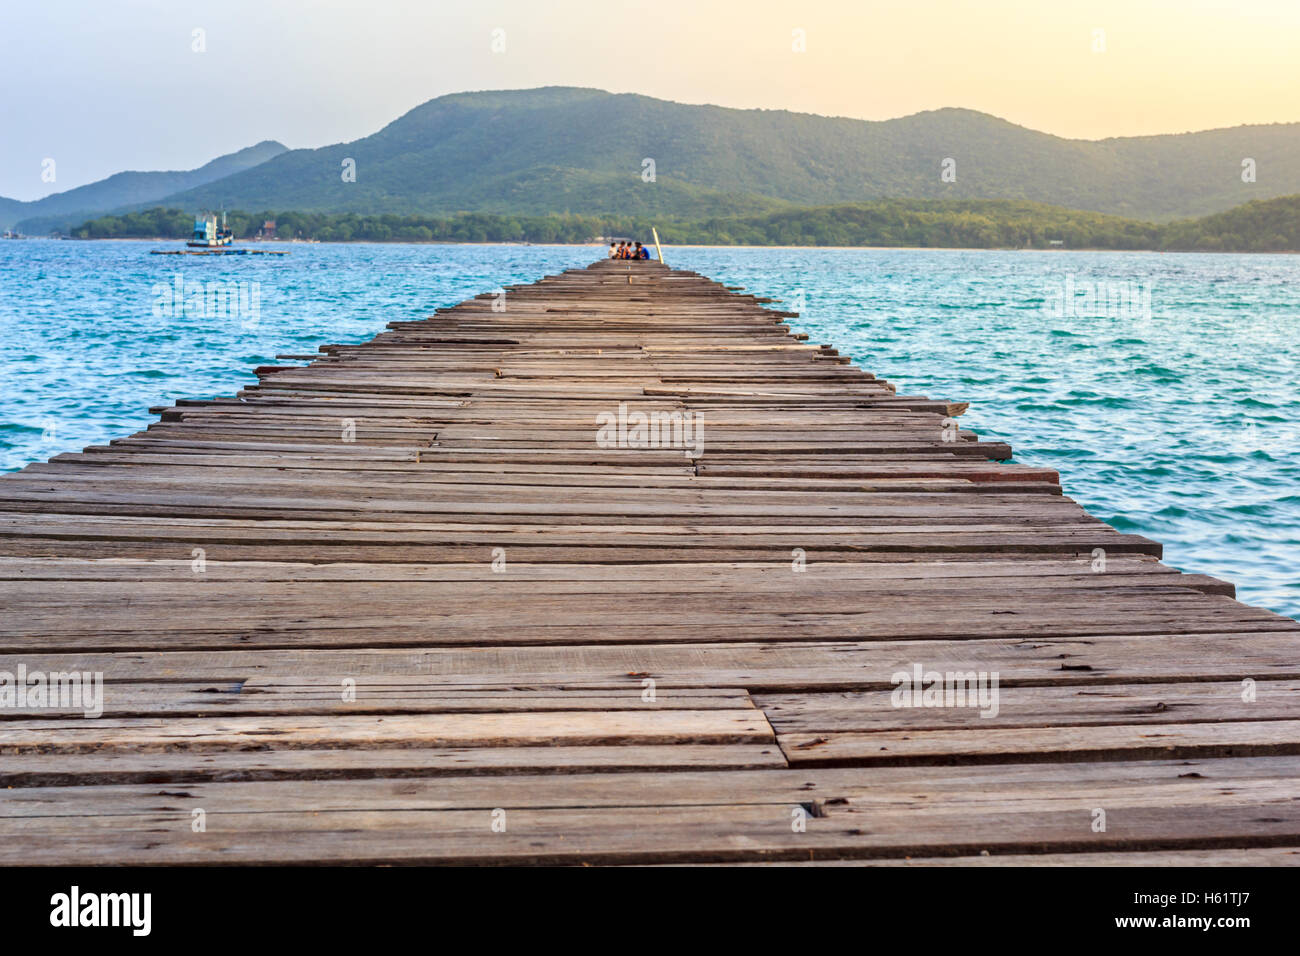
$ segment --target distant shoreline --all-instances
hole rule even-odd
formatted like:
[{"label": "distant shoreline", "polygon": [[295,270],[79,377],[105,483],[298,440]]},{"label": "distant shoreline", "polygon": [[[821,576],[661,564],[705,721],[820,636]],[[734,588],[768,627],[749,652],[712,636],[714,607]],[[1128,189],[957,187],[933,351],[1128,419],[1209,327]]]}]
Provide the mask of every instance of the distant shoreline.
[{"label": "distant shoreline", "polygon": [[[1232,255],[1300,255],[1300,250],[1234,250],[1138,248],[1122,249],[1099,247],[935,246],[895,245],[813,245],[665,243],[667,249],[762,249],[794,251],[816,249],[852,251],[977,252],[1014,252],[1055,254],[1075,252],[1128,253],[1146,253],[1166,255],[1193,254]],[[361,240],[245,240],[242,245],[297,246],[324,245],[334,246],[353,245],[467,246],[560,247],[603,249],[608,247],[603,243],[443,240]],[[72,242],[175,243],[182,241],[171,237],[26,237],[21,241]]]},{"label": "distant shoreline", "polygon": [[[884,200],[815,207],[799,207],[755,215],[686,219],[640,213],[627,215],[514,215],[491,213],[385,214],[225,210],[235,242],[363,242],[421,244],[522,244],[594,246],[614,238],[638,238],[648,242],[654,228],[665,247],[903,249],[907,248],[1026,251],[1089,251],[1300,252],[1300,194],[1251,202],[1201,218],[1158,223],[1020,200]],[[183,241],[192,235],[194,216],[181,208],[157,207],[95,218],[68,230],[73,238],[144,239],[157,242]]]}]

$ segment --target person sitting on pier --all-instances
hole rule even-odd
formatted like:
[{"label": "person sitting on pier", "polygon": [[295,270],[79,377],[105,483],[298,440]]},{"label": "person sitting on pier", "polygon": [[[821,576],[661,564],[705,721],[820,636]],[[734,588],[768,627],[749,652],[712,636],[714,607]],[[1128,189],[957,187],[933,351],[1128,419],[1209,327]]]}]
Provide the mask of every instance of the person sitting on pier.
[{"label": "person sitting on pier", "polygon": [[619,254],[619,251],[616,243],[611,242],[609,251],[608,258],[613,259],[618,258]]},{"label": "person sitting on pier", "polygon": [[633,257],[640,260],[648,260],[649,256],[648,247],[644,246],[639,240],[635,244],[636,248]]}]

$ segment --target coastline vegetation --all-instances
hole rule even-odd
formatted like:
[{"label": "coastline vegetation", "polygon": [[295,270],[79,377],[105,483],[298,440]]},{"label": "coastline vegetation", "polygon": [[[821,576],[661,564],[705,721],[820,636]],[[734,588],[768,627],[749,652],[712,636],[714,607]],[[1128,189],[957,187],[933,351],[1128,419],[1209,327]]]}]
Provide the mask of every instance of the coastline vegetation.
[{"label": "coastline vegetation", "polygon": [[[1191,251],[1300,252],[1300,195],[1253,202],[1206,217],[1161,224],[1019,200],[889,200],[816,207],[794,207],[766,213],[690,221],[636,216],[548,215],[523,216],[465,213],[439,216],[271,211],[226,213],[236,238],[253,239],[266,220],[276,221],[276,238],[328,241],[587,243],[598,237],[648,236],[653,224],[665,243],[721,245],[864,246],[952,248],[1040,248]],[[181,209],[157,207],[91,219],[71,231],[74,238],[188,238],[193,226],[193,215]]]}]

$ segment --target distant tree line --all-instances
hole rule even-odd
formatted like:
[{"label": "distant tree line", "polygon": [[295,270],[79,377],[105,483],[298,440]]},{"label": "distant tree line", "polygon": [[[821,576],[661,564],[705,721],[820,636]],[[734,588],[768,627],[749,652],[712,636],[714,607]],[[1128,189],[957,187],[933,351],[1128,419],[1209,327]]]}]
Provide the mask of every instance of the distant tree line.
[{"label": "distant tree line", "polygon": [[[265,220],[275,220],[277,238],[330,241],[586,243],[598,237],[648,238],[653,224],[665,243],[729,245],[867,246],[958,248],[1044,248],[1197,251],[1300,251],[1300,195],[1253,202],[1204,218],[1160,224],[1018,200],[891,200],[821,207],[797,207],[765,214],[686,221],[657,218],[568,215],[517,216],[470,213],[443,216],[338,214],[286,211],[228,212],[227,223],[237,238],[256,237]],[[187,238],[192,232],[193,216],[179,209],[156,208],[93,219],[72,230],[76,238]]]},{"label": "distant tree line", "polygon": [[[445,217],[341,214],[305,212],[257,212],[227,211],[227,225],[238,239],[251,239],[258,235],[265,221],[274,221],[277,239],[310,239],[326,242],[334,241],[583,243],[615,226],[595,217],[551,216],[516,217],[480,214],[460,214]],[[158,207],[134,212],[98,217],[75,228],[71,234],[76,238],[144,238],[181,239],[191,236],[195,216],[182,210]],[[624,222],[617,225],[631,231],[634,223]]]}]

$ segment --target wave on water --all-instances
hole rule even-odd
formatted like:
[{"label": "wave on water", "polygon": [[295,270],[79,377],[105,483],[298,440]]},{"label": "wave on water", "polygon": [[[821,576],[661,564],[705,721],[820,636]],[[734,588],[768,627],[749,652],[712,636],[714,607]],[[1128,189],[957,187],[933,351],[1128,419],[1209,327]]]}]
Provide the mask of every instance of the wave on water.
[{"label": "wave on water", "polygon": [[[810,306],[789,324],[815,341],[828,341],[865,368],[911,392],[972,402],[962,426],[1012,445],[1017,461],[1060,469],[1065,492],[1118,529],[1163,541],[1168,564],[1232,581],[1242,599],[1300,618],[1300,512],[1294,491],[1300,484],[1300,261],[1289,256],[1068,252],[1033,258],[993,252],[929,253],[924,251],[692,249],[680,264],[757,294],[783,298],[792,292],[791,269],[797,269]],[[1046,314],[1047,290],[1061,288],[1069,275],[1103,281],[1152,283],[1152,316],[1059,319]],[[863,288],[885,295],[883,308],[860,311]],[[992,285],[1006,305],[990,307]]]},{"label": "wave on water", "polygon": [[[1060,469],[1065,492],[1113,527],[1161,540],[1169,564],[1233,581],[1240,598],[1300,618],[1300,341],[1300,258],[1285,256],[1070,252],[1036,256],[974,251],[693,248],[669,251],[669,261],[762,296],[806,304],[789,324],[906,391],[972,402],[962,426],[1013,446],[1016,461]],[[321,344],[364,342],[394,320],[419,319],[474,295],[588,263],[600,253],[592,247],[362,244],[291,246],[289,257],[240,257],[176,264],[148,254],[155,242],[0,242],[0,335],[0,468],[8,470],[140,430],[153,420],[147,409],[179,398],[230,394],[254,380],[253,369],[280,354],[313,354]],[[259,283],[259,315],[219,319],[155,315],[156,288],[179,277],[185,280]],[[1044,308],[1070,275],[1101,281],[1151,283],[1153,315],[1053,319]]]}]

